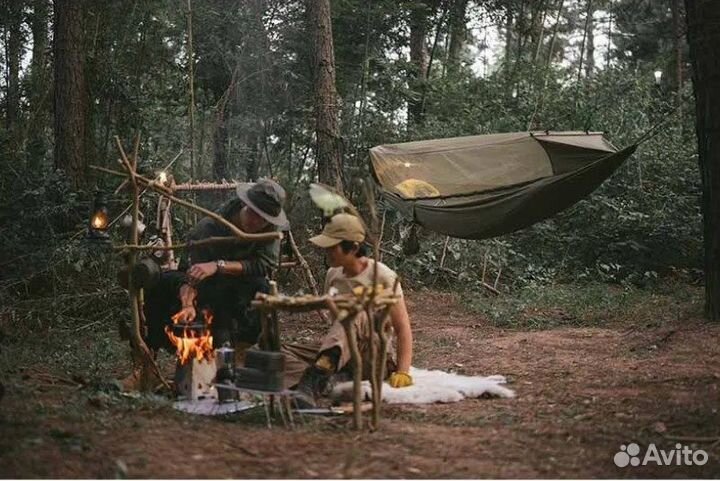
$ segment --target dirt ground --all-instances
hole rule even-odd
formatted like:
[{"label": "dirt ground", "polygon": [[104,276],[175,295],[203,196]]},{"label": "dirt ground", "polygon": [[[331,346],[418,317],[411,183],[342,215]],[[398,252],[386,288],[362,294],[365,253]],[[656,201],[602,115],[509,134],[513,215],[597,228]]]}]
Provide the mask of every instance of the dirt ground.
[{"label": "dirt ground", "polygon": [[[720,347],[720,325],[709,324],[692,315],[657,323],[629,322],[597,328],[562,328],[540,331],[501,330],[466,309],[455,296],[431,292],[415,292],[408,295],[416,339],[416,366],[481,375],[504,374],[518,394],[516,399],[475,399],[454,404],[386,407],[380,431],[358,433],[351,430],[348,419],[316,419],[294,431],[276,428],[268,431],[252,413],[221,419],[185,415],[174,410],[165,402],[100,393],[90,395],[71,380],[51,374],[53,355],[34,366],[4,374],[6,393],[0,404],[0,476],[5,477],[261,478],[312,477],[470,478],[487,477],[716,477],[720,476]],[[705,466],[664,466],[616,467],[612,460],[622,445],[632,442],[669,451],[678,442],[710,453]],[[320,331],[317,320],[309,320],[318,330],[307,328],[308,320],[286,320],[286,332],[297,338],[313,337]]]}]

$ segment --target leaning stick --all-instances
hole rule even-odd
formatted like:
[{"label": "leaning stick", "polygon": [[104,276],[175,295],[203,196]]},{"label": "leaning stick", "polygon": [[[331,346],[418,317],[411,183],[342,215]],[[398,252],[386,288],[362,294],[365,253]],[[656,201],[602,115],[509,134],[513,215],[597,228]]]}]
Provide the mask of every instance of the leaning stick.
[{"label": "leaning stick", "polygon": [[[282,234],[279,232],[255,233],[257,234],[246,233],[224,218],[216,213],[190,202],[184,200],[173,195],[171,189],[163,186],[152,180],[148,179],[137,173],[131,172],[130,174],[138,181],[152,190],[166,197],[176,203],[190,209],[201,213],[213,219],[228,228],[235,236],[244,241],[271,241],[282,238]],[[97,166],[90,166],[90,168],[113,175],[125,177],[125,173]]]},{"label": "leaning stick", "polygon": [[[108,228],[113,226],[124,214],[132,208],[132,203],[129,205],[108,224]],[[182,148],[179,153],[164,167],[164,170],[169,169],[175,162],[180,156],[183,152]],[[116,189],[115,194],[118,194],[126,185],[127,181],[125,181]],[[140,194],[140,198],[147,192],[148,188],[146,186]]]},{"label": "leaning stick", "polygon": [[[166,388],[170,389],[170,385],[166,382],[143,339],[139,306],[139,293],[134,284],[134,278],[133,273],[136,262],[137,252],[130,252],[128,259],[128,292],[131,310],[131,316],[133,321],[132,342],[133,349],[141,360],[141,388],[144,389],[150,387],[146,385],[147,379],[146,370],[148,366],[153,370]],[[133,171],[131,165],[128,161],[118,137],[116,137],[117,143],[130,177],[133,196],[133,201],[131,235],[131,240],[134,244],[138,243],[139,200],[140,196],[138,186],[135,178],[132,174]],[[137,157],[138,136],[136,140],[136,147],[135,156]]]},{"label": "leaning stick", "polygon": [[[280,351],[281,349],[280,331],[278,317],[276,308],[270,311],[271,335],[270,339],[271,341],[271,350],[276,351]],[[270,287],[271,295],[278,296],[278,287],[276,281],[272,280],[270,283]]]},{"label": "leaning stick", "polygon": [[[301,253],[294,239],[292,231],[288,230],[288,239],[293,252],[304,272],[308,283],[313,292],[316,297],[319,293],[317,282],[307,261]],[[328,323],[329,321],[324,311],[317,311],[322,321]]]},{"label": "leaning stick", "polygon": [[378,351],[378,342],[376,337],[381,335],[376,324],[373,309],[379,288],[377,281],[378,277],[378,264],[380,260],[380,249],[384,228],[384,216],[383,219],[383,226],[378,228],[378,223],[377,206],[369,183],[365,183],[365,193],[370,213],[370,221],[373,231],[376,235],[369,235],[373,248],[373,255],[374,261],[372,283],[370,293],[365,305],[366,314],[370,329],[370,344],[371,368],[370,373],[372,400],[372,408],[371,425],[373,429],[378,429],[381,409],[381,397],[382,383],[383,379],[378,375],[378,371],[382,370],[378,365],[377,359]]},{"label": "leaning stick", "polygon": [[[380,360],[376,367],[371,374],[376,380],[377,392],[372,394],[377,397],[373,404],[373,422],[377,430],[380,420],[382,401],[382,388],[386,373],[387,361],[388,335],[386,331],[386,325],[394,304],[385,305],[384,310],[380,313],[377,318],[373,318],[374,325],[379,338],[379,350]],[[397,276],[394,283],[393,290],[393,295],[396,295],[399,284],[399,276]]]},{"label": "leaning stick", "polygon": [[371,429],[376,430],[379,424],[380,399],[378,395],[381,389],[378,383],[383,381],[378,381],[378,377],[376,373],[378,369],[377,363],[378,351],[378,344],[375,333],[376,329],[374,321],[373,311],[369,301],[365,306],[365,312],[370,332],[370,344],[369,348],[370,358],[370,373],[371,395],[372,407],[371,424]]},{"label": "leaning stick", "polygon": [[297,258],[305,273],[308,281],[313,292],[313,294],[318,295],[319,292],[317,283],[308,263],[307,262],[300,252],[296,243],[295,243],[293,235],[291,231],[288,231],[288,238],[293,252],[296,258]]},{"label": "leaning stick", "polygon": [[177,244],[165,246],[154,246],[149,244],[143,245],[135,245],[129,244],[118,246],[114,246],[113,249],[120,251],[126,250],[143,251],[156,251],[179,250],[193,248],[200,246],[230,243],[240,243],[244,241],[235,237],[226,236],[228,237],[211,237],[190,242],[183,244]]},{"label": "leaning stick", "polygon": [[355,323],[355,319],[357,315],[357,310],[353,313],[344,310],[340,312],[338,320],[342,324],[349,344],[353,369],[353,425],[356,430],[362,429],[362,413],[361,409],[362,403],[362,360],[358,346],[357,339],[357,329]]}]

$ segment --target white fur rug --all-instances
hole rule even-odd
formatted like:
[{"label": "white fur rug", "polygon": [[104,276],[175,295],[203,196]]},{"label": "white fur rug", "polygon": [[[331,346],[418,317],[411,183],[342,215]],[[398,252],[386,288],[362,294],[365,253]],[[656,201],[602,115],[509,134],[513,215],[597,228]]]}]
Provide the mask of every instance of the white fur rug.
[{"label": "white fur rug", "polygon": [[[420,404],[457,402],[467,398],[476,398],[485,394],[497,397],[506,398],[514,398],[516,392],[502,385],[507,382],[503,375],[494,375],[486,377],[461,375],[435,370],[425,370],[411,367],[410,373],[414,381],[414,385],[403,388],[394,388],[385,382],[382,391],[382,400],[390,404]],[[352,382],[344,382],[335,386],[331,395],[334,399],[347,400],[352,400]],[[370,400],[370,381],[363,381],[363,395],[365,400]]]}]

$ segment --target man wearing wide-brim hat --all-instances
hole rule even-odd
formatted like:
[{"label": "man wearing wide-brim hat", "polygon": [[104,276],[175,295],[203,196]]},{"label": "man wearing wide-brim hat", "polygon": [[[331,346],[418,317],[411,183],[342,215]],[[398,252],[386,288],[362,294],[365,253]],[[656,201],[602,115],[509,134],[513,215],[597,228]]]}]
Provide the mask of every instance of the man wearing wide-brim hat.
[{"label": "man wearing wide-brim hat", "polygon": [[[145,304],[144,311],[148,327],[147,343],[149,347],[156,350],[162,347],[173,349],[164,328],[171,324],[171,317],[180,322],[192,322],[202,317],[203,309],[209,309],[213,314],[212,330],[214,346],[221,346],[224,342],[253,344],[260,332],[259,314],[249,309],[250,302],[257,292],[269,292],[269,286],[267,278],[279,262],[280,240],[243,243],[220,243],[190,247],[182,258],[178,270],[163,273],[155,284],[145,287]],[[235,198],[223,205],[218,211],[220,215],[246,233],[259,233],[290,229],[283,207],[286,193],[279,184],[271,180],[262,179],[255,183],[242,183],[238,185]],[[189,243],[213,237],[233,237],[229,228],[210,217],[205,217],[192,229],[187,239]]]}]

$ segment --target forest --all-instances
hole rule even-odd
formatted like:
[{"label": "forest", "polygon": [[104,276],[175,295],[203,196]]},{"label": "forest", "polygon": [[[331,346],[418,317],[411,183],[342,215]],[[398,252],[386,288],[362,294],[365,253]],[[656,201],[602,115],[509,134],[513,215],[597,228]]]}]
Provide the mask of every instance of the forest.
[{"label": "forest", "polygon": [[[239,478],[718,477],[720,469],[720,171],[720,3],[711,0],[110,0],[0,0],[0,423],[0,477],[15,478]],[[413,334],[412,367],[467,376],[502,375],[515,397],[469,396],[460,402],[383,404],[382,419],[355,433],[352,416],[313,416],[293,429],[267,428],[261,410],[209,418],[178,411],[167,382],[157,389],[127,389],[124,379],[138,368],[145,297],[123,275],[146,251],[120,250],[128,245],[189,238],[202,215],[179,204],[184,200],[214,212],[236,197],[233,184],[272,179],[283,188],[288,222],[273,279],[281,294],[301,299],[320,294],[329,264],[311,239],[329,225],[308,190],[319,183],[346,200],[365,218],[374,256],[399,276]],[[401,210],[380,184],[370,149],[426,140],[525,132],[601,133],[612,149],[638,148],[592,192],[537,223],[499,235],[458,238]],[[320,342],[328,329],[326,314],[283,312],[277,320],[283,342]],[[617,464],[629,447],[674,449],[677,443],[705,456],[706,462]],[[161,378],[172,379],[176,353],[159,351],[152,362]],[[107,216],[100,237],[91,220],[100,207]],[[165,184],[179,197],[170,211]]]}]

